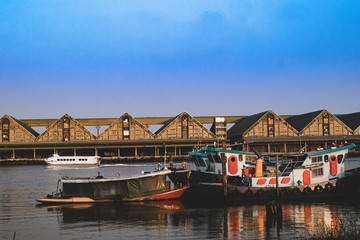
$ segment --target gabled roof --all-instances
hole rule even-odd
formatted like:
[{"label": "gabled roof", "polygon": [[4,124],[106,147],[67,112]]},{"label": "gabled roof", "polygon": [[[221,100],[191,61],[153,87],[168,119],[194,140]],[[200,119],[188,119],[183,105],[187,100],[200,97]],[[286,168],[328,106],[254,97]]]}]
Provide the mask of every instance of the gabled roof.
[{"label": "gabled roof", "polygon": [[114,122],[111,123],[109,127],[104,130],[97,138],[98,138],[105,132],[109,129],[110,129],[122,118],[126,116],[134,120],[136,124],[137,124],[152,136],[154,137],[156,135],[147,128],[140,122],[135,118],[130,115],[130,114],[126,112],[127,113],[125,113],[114,121]]},{"label": "gabled roof", "polygon": [[290,117],[286,119],[287,122],[299,132],[300,132],[306,127],[317,117],[323,112],[328,110],[319,110],[321,111],[317,111],[303,114]]},{"label": "gabled roof", "polygon": [[341,115],[336,115],[340,120],[354,131],[355,130],[359,127],[360,127],[360,112],[356,112],[358,113],[345,114]]},{"label": "gabled roof", "polygon": [[245,117],[239,120],[229,129],[227,133],[229,137],[236,136],[241,136],[256,123],[266,114],[271,110],[263,112],[260,113]]},{"label": "gabled roof", "polygon": [[197,120],[186,112],[181,112],[183,113],[179,114],[173,118],[164,123],[164,125],[155,132],[155,135],[157,135],[161,133],[163,131],[177,119],[184,115],[186,115],[191,119],[197,124],[211,135],[214,136],[214,133],[209,130],[202,124]]},{"label": "gabled roof", "polygon": [[183,113],[181,113],[165,122],[162,127],[159,128],[155,133],[155,135],[159,134],[161,132],[168,126],[176,119],[182,114]]},{"label": "gabled roof", "polygon": [[31,134],[35,137],[39,136],[39,133],[35,131],[35,130],[25,123],[21,121],[16,118],[6,114],[1,118],[5,118],[4,117],[12,119],[14,121],[24,128],[24,130],[25,130]]},{"label": "gabled roof", "polygon": [[37,139],[41,138],[44,135],[60,121],[65,117],[69,118],[70,119],[76,123],[86,132],[87,132],[95,139],[96,137],[92,132],[87,129],[78,121],[72,117],[68,114],[67,113],[65,114],[60,118],[53,123],[52,124],[52,125],[48,127],[50,128],[47,128],[40,136],[39,135]]}]

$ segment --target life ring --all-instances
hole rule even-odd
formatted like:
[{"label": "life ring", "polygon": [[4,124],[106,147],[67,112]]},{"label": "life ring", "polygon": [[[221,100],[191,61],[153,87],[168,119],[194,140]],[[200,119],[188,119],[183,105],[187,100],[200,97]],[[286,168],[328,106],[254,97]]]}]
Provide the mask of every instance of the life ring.
[{"label": "life ring", "polygon": [[325,189],[330,192],[331,191],[335,188],[334,187],[332,183],[328,183],[325,185]]},{"label": "life ring", "polygon": [[322,191],[324,190],[322,186],[318,185],[316,187],[315,185],[314,191],[318,193],[324,192]]},{"label": "life ring", "polygon": [[311,194],[312,190],[310,187],[306,187],[303,189],[303,193],[307,195]]},{"label": "life ring", "polygon": [[258,196],[263,196],[265,192],[263,189],[260,189],[254,194]]},{"label": "life ring", "polygon": [[296,187],[297,188],[294,188],[290,191],[295,195],[296,195],[300,193],[300,189]]},{"label": "life ring", "polygon": [[253,191],[249,189],[248,189],[245,191],[245,195],[250,196],[252,196],[253,195]]}]

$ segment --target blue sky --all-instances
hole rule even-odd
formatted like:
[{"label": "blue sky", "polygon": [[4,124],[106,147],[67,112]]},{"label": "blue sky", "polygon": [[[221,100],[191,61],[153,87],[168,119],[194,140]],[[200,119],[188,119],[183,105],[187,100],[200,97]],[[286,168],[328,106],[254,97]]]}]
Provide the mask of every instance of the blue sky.
[{"label": "blue sky", "polygon": [[0,78],[1,88],[0,115],[9,114],[20,119],[39,118],[58,118],[67,113],[76,118],[100,117],[118,117],[127,111],[135,117],[174,116],[184,111],[194,116],[220,115],[249,115],[271,109],[278,114],[298,114],[324,109],[334,113],[360,112],[360,2],[331,0],[307,1],[302,0],[264,1],[123,1],[98,0],[24,1],[4,0],[0,7]]}]

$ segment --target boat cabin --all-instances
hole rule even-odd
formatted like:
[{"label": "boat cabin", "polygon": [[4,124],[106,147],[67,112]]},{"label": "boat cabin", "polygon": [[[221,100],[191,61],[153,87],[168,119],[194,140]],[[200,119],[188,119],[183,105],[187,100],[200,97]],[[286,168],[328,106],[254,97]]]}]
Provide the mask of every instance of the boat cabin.
[{"label": "boat cabin", "polygon": [[199,152],[193,152],[189,153],[196,168],[195,171],[213,174],[222,174],[222,164],[221,155],[224,155],[226,159],[227,171],[227,176],[243,177],[244,174],[254,173],[256,161],[259,157],[253,152],[249,152],[233,150],[224,148],[206,147],[202,147]]}]

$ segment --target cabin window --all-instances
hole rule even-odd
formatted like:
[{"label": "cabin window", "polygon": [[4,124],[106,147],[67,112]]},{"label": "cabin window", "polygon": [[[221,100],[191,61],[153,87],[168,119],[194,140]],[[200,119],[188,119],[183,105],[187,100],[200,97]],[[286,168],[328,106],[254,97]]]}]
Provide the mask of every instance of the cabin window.
[{"label": "cabin window", "polygon": [[246,161],[255,162],[256,162],[257,158],[256,156],[247,155],[246,157]]},{"label": "cabin window", "polygon": [[322,161],[322,156],[318,156],[316,157],[312,157],[311,160],[312,163],[321,163]]},{"label": "cabin window", "polygon": [[5,117],[2,121],[2,141],[5,142],[9,142],[9,135],[10,123],[8,119],[6,118]]},{"label": "cabin window", "polygon": [[324,156],[324,160],[326,163],[329,162],[329,157],[330,156],[326,155]]},{"label": "cabin window", "polygon": [[199,158],[199,165],[203,167],[207,166],[206,165],[204,161],[204,158]]},{"label": "cabin window", "polygon": [[229,160],[232,162],[236,162],[236,157],[235,156],[231,156]]},{"label": "cabin window", "polygon": [[341,154],[337,156],[337,160],[338,164],[342,163],[343,157],[343,155]]},{"label": "cabin window", "polygon": [[203,158],[206,165],[208,168],[210,166],[210,162],[208,158],[209,157],[205,157]]},{"label": "cabin window", "polygon": [[218,155],[213,155],[213,157],[216,163],[221,163],[222,162],[220,156]]},{"label": "cabin window", "polygon": [[193,157],[193,161],[196,166],[200,166],[199,162],[197,157]]},{"label": "cabin window", "polygon": [[315,168],[317,169],[312,169],[312,178],[320,177],[323,176],[323,168]]},{"label": "cabin window", "polygon": [[208,157],[210,162],[214,163],[215,161],[213,157],[213,155],[209,154]]}]

